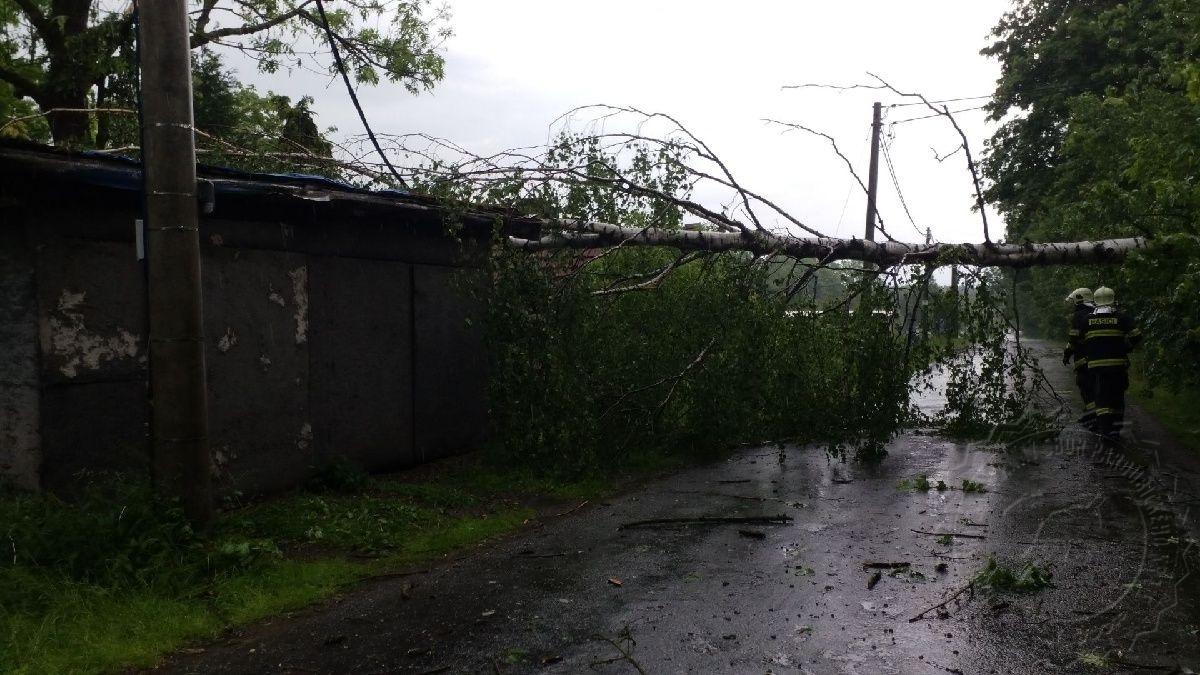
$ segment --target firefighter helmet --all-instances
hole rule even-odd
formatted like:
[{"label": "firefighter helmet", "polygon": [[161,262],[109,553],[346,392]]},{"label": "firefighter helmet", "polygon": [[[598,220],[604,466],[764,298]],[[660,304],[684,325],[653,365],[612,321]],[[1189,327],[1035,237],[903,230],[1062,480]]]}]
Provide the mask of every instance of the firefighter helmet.
[{"label": "firefighter helmet", "polygon": [[1097,306],[1105,306],[1114,304],[1115,300],[1115,294],[1113,290],[1107,287],[1102,286],[1102,287],[1097,288],[1094,294],[1094,301]]},{"label": "firefighter helmet", "polygon": [[1076,304],[1082,302],[1089,302],[1093,300],[1093,292],[1087,288],[1078,288],[1070,293],[1064,301],[1068,304]]}]

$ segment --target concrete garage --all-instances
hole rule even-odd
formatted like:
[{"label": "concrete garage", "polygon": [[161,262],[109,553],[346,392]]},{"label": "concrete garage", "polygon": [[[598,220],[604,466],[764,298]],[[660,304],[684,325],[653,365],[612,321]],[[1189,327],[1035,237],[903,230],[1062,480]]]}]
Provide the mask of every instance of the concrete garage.
[{"label": "concrete garage", "polygon": [[[207,366],[213,464],[220,487],[250,493],[277,491],[300,483],[319,465],[341,454],[373,470],[397,469],[478,447],[486,431],[485,365],[478,313],[478,242],[490,234],[493,216],[473,214],[449,237],[443,213],[431,202],[400,192],[369,192],[317,177],[258,175],[202,167],[201,233]],[[25,487],[65,491],[79,471],[93,469],[149,471],[145,272],[138,255],[141,176],[137,162],[91,154],[70,154],[37,146],[0,144],[0,371],[0,477]]]}]

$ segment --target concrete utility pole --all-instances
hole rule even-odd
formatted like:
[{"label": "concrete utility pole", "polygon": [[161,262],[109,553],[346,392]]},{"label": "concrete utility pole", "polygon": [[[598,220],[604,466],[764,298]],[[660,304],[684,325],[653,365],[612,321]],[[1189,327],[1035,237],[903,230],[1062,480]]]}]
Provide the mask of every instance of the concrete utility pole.
[{"label": "concrete utility pole", "polygon": [[865,240],[875,241],[875,226],[877,214],[877,199],[880,141],[882,125],[881,116],[881,102],[874,102],[873,109],[872,136],[868,180],[867,205],[865,232]]},{"label": "concrete utility pole", "polygon": [[148,291],[152,449],[153,476],[157,487],[165,495],[179,498],[189,519],[200,526],[207,524],[213,515],[202,319],[202,298],[188,16],[186,0],[149,0],[138,3],[138,49],[141,72],[142,110],[142,150],[147,228]]},{"label": "concrete utility pole", "polygon": [[952,336],[958,336],[959,312],[959,290],[960,282],[959,269],[957,265],[951,265],[950,289],[949,289],[952,299],[952,311],[950,331]]}]

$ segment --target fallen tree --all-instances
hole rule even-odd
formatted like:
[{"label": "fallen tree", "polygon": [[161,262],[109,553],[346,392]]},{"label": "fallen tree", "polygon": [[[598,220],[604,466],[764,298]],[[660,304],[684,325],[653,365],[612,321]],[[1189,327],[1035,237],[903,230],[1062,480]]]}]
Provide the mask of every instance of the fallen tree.
[{"label": "fallen tree", "polygon": [[943,243],[915,244],[892,241],[878,242],[857,238],[799,237],[746,228],[735,231],[686,229],[637,228],[606,223],[570,220],[538,221],[545,235],[538,239],[508,238],[509,245],[526,250],[586,249],[639,246],[665,246],[687,251],[724,252],[744,251],[759,256],[783,255],[799,259],[818,259],[823,264],[839,260],[857,260],[885,267],[900,265],[962,265],[1002,267],[1022,267],[1065,264],[1097,264],[1121,262],[1129,253],[1147,246],[1148,241],[1143,237],[1059,243]]}]

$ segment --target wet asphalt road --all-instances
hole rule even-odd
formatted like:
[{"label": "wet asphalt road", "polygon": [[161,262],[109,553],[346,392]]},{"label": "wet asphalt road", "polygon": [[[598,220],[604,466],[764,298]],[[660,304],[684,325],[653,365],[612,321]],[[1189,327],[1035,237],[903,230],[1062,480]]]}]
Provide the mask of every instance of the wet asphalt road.
[{"label": "wet asphalt road", "polygon": [[[1045,445],[1006,453],[987,443],[961,444],[918,433],[903,434],[890,445],[887,460],[872,468],[832,459],[820,448],[763,447],[647,484],[636,491],[579,509],[425,574],[370,583],[318,608],[239,631],[220,642],[172,658],[162,670],[183,673],[584,673],[937,673],[1168,672],[1181,666],[1200,670],[1200,584],[1194,522],[1186,508],[1200,506],[1200,462],[1169,444],[1153,422],[1135,414],[1137,450],[1106,454],[1076,429]],[[1025,596],[965,592],[941,611],[914,618],[967,584],[991,556],[1011,565],[1034,559],[1053,571],[1053,587]],[[618,525],[643,518],[782,515],[793,518],[783,525],[675,525],[618,530]],[[965,478],[986,484],[987,493],[901,491],[896,483],[920,473],[958,487]],[[916,574],[884,572],[872,589],[865,562],[907,562]],[[1049,360],[1046,372],[1070,401],[1069,373]],[[948,544],[914,531],[964,534]],[[1088,665],[1092,655],[1108,655],[1109,667]],[[743,536],[739,529],[762,533],[762,539]],[[1055,350],[1039,345],[1050,360]]]}]

